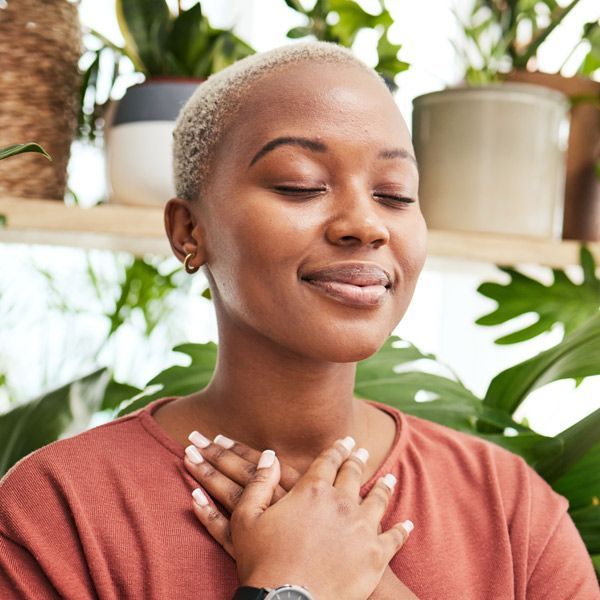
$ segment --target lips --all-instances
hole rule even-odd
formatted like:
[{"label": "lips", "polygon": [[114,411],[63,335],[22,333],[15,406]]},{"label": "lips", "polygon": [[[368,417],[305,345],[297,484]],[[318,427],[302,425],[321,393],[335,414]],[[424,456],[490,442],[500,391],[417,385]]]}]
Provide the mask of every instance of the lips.
[{"label": "lips", "polygon": [[342,303],[357,307],[371,307],[380,305],[384,300],[392,284],[391,278],[388,272],[377,264],[371,263],[337,263],[302,273],[301,279],[322,293]]}]

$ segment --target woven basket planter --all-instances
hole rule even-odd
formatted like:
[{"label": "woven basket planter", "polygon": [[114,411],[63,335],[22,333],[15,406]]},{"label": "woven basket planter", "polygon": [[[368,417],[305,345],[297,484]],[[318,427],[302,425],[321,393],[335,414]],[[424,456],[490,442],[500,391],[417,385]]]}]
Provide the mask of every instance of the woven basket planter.
[{"label": "woven basket planter", "polygon": [[82,53],[81,29],[76,5],[65,0],[8,0],[5,8],[0,10],[0,147],[33,141],[42,145],[52,158],[52,163],[39,154],[22,154],[0,163],[0,194],[62,200],[65,194],[70,147],[76,131],[81,77],[77,63]]}]

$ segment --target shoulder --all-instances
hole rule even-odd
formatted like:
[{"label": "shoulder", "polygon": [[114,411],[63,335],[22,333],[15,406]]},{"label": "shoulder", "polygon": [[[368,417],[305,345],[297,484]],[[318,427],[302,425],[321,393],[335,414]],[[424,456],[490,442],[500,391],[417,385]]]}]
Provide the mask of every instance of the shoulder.
[{"label": "shoulder", "polygon": [[524,458],[493,441],[406,413],[402,413],[402,422],[406,425],[407,451],[414,454],[427,465],[428,472],[439,479],[451,481],[465,489],[475,489],[480,493],[486,492],[502,500],[508,521],[518,513],[534,510],[551,511],[557,520],[568,510],[568,501],[553,490],[546,480],[537,473]]},{"label": "shoulder", "polygon": [[134,470],[156,444],[140,424],[137,412],[93,428],[74,436],[53,442],[27,455],[10,468],[0,481],[0,510],[6,517],[0,527],[9,527],[11,522],[15,523],[34,514],[45,514],[50,505],[68,505],[79,495],[94,497],[102,486],[112,479],[116,481],[125,471]]}]

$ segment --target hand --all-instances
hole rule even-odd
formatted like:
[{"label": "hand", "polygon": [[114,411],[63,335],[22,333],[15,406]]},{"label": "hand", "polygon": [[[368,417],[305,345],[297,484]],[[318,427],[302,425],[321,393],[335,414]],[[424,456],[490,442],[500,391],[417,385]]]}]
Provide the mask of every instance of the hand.
[{"label": "hand", "polygon": [[[374,589],[391,558],[405,541],[407,533],[399,524],[381,536],[374,533],[390,498],[390,492],[381,479],[361,504],[359,492],[366,450],[356,453],[348,460],[348,451],[339,443],[318,457],[305,475],[298,480],[298,474],[292,469],[282,469],[286,474],[284,485],[291,488],[296,480],[296,486],[286,497],[282,485],[276,488],[280,498],[277,506],[270,507],[279,475],[278,460],[270,469],[271,473],[261,474],[262,468],[255,473],[258,452],[241,444],[227,443],[229,451],[198,436],[206,461],[198,463],[199,449],[185,451],[196,462],[186,459],[186,467],[226,509],[233,512],[231,523],[215,509],[195,507],[197,517],[238,563],[241,582],[272,586],[298,578],[307,573],[313,583],[306,586],[332,597],[367,598],[367,587]],[[379,585],[377,598],[416,598],[399,594],[408,591],[389,569],[383,580],[390,594],[382,593]],[[311,557],[313,564],[299,565],[296,560],[284,561],[291,547],[302,550],[301,555]],[[294,524],[292,516],[301,513],[307,516],[304,522]],[[257,551],[256,540],[264,540],[266,534],[263,555]],[[337,582],[332,582],[326,571],[335,572]],[[365,574],[361,581],[356,580],[357,571]],[[352,585],[351,591],[334,586]],[[319,495],[317,505],[310,498],[315,494]],[[252,499],[247,501],[248,509],[243,503],[247,495]],[[277,531],[286,531],[284,539]],[[249,493],[240,485],[248,485]],[[361,537],[356,536],[358,531],[364,531]],[[240,522],[238,536],[236,523]],[[345,508],[340,516],[339,507]],[[341,467],[336,479],[337,467]]]}]

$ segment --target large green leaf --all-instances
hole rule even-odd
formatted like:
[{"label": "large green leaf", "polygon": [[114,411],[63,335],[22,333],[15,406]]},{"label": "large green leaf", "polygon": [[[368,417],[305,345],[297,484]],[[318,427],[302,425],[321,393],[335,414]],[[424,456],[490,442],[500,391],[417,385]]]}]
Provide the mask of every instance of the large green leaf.
[{"label": "large green leaf", "polygon": [[580,460],[557,479],[553,480],[551,483],[556,492],[564,496],[568,499],[571,508],[582,508],[594,503],[600,503],[600,440],[598,440],[600,432],[596,431],[596,443]]},{"label": "large green leaf", "polygon": [[[423,360],[439,364],[434,355],[422,353],[417,347],[392,335],[377,354],[358,364],[356,377],[355,392],[359,396],[392,405],[404,412],[470,433],[475,433],[475,425],[481,421],[501,430],[509,426],[519,431],[530,431],[514,421],[509,414],[483,405],[480,399],[464,386],[457,378],[453,379],[436,374],[413,370],[398,372],[397,367]],[[418,393],[427,395],[428,399],[418,400]]]},{"label": "large green leaf", "polygon": [[0,148],[0,160],[16,155],[23,153],[34,152],[43,154],[48,160],[52,160],[49,154],[37,143],[30,142],[23,144],[16,144],[8,146],[9,147]]},{"label": "large green leaf", "polygon": [[485,395],[484,402],[487,406],[498,408],[512,414],[531,392],[548,383],[562,379],[587,377],[600,374],[600,312],[597,313],[557,345],[531,358],[502,372],[494,377]]},{"label": "large green leaf", "polygon": [[142,396],[136,398],[119,412],[119,416],[125,415],[145,406],[153,400],[164,397],[188,395],[205,387],[210,380],[216,364],[217,354],[217,345],[210,342],[205,344],[197,344],[189,343],[176,346],[172,350],[188,355],[192,362],[187,366],[175,366],[168,368],[149,381]]},{"label": "large green leaf", "polygon": [[479,318],[476,323],[480,325],[492,326],[501,324],[521,315],[532,312],[537,313],[539,318],[535,323],[508,335],[498,338],[495,342],[499,344],[510,344],[530,339],[551,329],[555,323],[563,323],[565,334],[569,334],[597,312],[600,306],[600,279],[595,275],[596,267],[592,253],[584,246],[580,247],[580,258],[585,278],[581,284],[574,283],[563,270],[553,268],[554,280],[549,287],[509,267],[498,267],[512,278],[507,285],[488,282],[481,284],[477,290],[481,294],[498,302],[498,307],[492,312]]},{"label": "large green leaf", "polygon": [[183,11],[175,18],[167,40],[167,48],[185,75],[193,75],[197,65],[203,54],[208,53],[210,40],[208,20],[202,14],[200,4],[195,4],[190,9]]},{"label": "large green leaf", "polygon": [[116,7],[118,23],[125,41],[125,50],[133,61],[137,69],[148,75],[156,75],[163,74],[163,57],[170,26],[171,14],[165,0],[116,0]]},{"label": "large green leaf", "polygon": [[108,369],[100,369],[81,379],[66,385],[19,406],[0,416],[0,477],[18,460],[35,450],[63,436],[72,435],[85,429],[88,425],[91,415],[100,409],[110,377]]},{"label": "large green leaf", "polygon": [[[547,457],[536,466],[537,471],[548,481],[553,481],[566,473],[581,459],[589,454],[600,439],[600,408],[593,412],[556,436],[560,441],[563,447],[559,456]],[[600,495],[600,486],[597,491]]]}]

